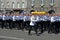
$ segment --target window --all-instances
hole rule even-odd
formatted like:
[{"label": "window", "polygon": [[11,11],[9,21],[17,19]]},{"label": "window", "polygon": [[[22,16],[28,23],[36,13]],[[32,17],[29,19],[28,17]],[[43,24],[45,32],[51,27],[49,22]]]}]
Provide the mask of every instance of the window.
[{"label": "window", "polygon": [[20,5],[18,1],[17,4],[18,8],[20,8]]},{"label": "window", "polygon": [[44,0],[41,0],[41,4],[44,4]]},{"label": "window", "polygon": [[13,1],[12,4],[12,8],[15,8],[15,5]]},{"label": "window", "polygon": [[50,6],[54,6],[54,0],[50,0]]},{"label": "window", "polygon": [[4,8],[4,2],[1,2],[1,8]]},{"label": "window", "polygon": [[41,0],[41,4],[40,5],[41,7],[44,6],[44,0]]},{"label": "window", "polygon": [[32,4],[30,5],[34,6],[35,2],[35,0],[32,0]]},{"label": "window", "polygon": [[50,0],[50,3],[54,3],[54,0]]},{"label": "window", "polygon": [[9,8],[9,2],[7,2],[7,8]]},{"label": "window", "polygon": [[25,8],[25,5],[23,1],[22,4],[22,8]]}]

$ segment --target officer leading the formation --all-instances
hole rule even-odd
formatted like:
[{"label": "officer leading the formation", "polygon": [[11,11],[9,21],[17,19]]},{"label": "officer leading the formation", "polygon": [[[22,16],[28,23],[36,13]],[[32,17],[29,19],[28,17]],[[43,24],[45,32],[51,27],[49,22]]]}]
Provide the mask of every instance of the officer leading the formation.
[{"label": "officer leading the formation", "polygon": [[34,15],[32,15],[30,19],[30,23],[28,35],[29,34],[30,36],[32,29],[33,26],[34,30],[36,33],[37,34],[36,22],[37,22],[37,21]]}]

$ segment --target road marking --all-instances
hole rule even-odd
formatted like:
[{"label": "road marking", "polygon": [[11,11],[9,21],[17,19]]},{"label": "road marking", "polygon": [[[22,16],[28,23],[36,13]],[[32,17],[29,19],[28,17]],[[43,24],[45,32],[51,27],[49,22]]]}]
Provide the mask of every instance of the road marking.
[{"label": "road marking", "polygon": [[12,39],[19,40],[23,40],[25,39],[13,37],[4,36],[0,36],[0,38],[5,38]]}]

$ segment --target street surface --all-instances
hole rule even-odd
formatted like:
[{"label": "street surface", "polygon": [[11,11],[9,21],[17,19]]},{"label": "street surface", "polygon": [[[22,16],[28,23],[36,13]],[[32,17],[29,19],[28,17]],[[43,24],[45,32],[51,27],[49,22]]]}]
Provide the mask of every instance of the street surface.
[{"label": "street surface", "polygon": [[0,27],[0,40],[60,40],[60,34],[56,34],[52,33],[53,34],[48,34],[46,30],[42,35],[41,33],[38,37],[36,34],[33,34],[36,32],[32,31],[32,35],[28,35],[28,31],[24,30],[25,31],[19,30],[11,29],[13,30],[7,29],[1,29]]}]

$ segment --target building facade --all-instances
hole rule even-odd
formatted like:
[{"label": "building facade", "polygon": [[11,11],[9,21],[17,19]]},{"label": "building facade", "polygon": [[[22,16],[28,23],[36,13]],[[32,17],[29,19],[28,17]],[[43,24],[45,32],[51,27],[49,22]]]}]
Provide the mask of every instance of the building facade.
[{"label": "building facade", "polygon": [[34,9],[40,11],[41,11],[41,4],[44,4],[44,10],[46,11],[50,9],[50,3],[54,3],[54,9],[58,14],[60,11],[59,12],[60,8],[60,0],[0,0],[0,9],[6,8],[9,9],[19,9],[24,8],[28,10],[30,10],[32,5],[33,7],[34,5]]}]

